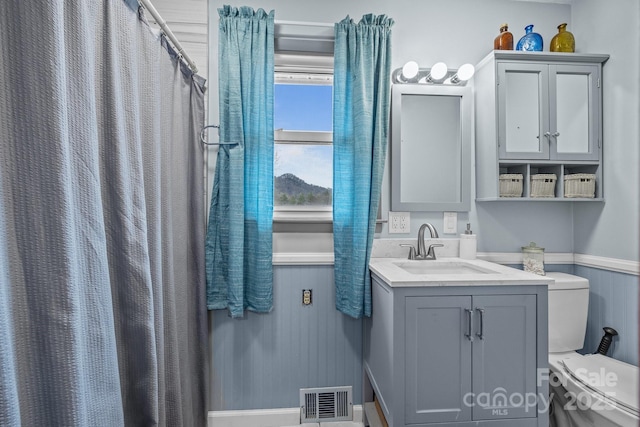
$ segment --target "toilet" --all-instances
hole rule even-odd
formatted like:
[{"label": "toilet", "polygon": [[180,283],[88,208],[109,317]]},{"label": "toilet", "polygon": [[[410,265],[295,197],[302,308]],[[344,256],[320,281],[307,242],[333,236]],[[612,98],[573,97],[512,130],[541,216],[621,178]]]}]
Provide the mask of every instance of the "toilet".
[{"label": "toilet", "polygon": [[639,372],[638,367],[598,354],[581,355],[575,351],[583,348],[586,329],[589,295],[589,283],[587,279],[564,273],[548,272],[547,276],[554,279],[556,283],[548,285],[549,368],[550,398],[552,402],[549,410],[550,426],[561,427],[582,427],[586,426],[605,427],[637,427],[640,421],[638,384]]}]

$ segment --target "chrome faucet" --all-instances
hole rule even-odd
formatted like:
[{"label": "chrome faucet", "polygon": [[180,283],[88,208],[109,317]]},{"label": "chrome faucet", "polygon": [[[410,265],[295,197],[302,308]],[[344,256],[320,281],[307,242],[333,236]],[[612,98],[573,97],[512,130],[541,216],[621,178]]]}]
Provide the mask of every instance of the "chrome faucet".
[{"label": "chrome faucet", "polygon": [[402,244],[399,246],[405,246],[410,248],[408,259],[413,260],[435,260],[436,256],[434,250],[435,247],[443,247],[443,244],[430,244],[428,248],[429,249],[425,249],[424,234],[425,228],[428,228],[431,236],[431,238],[438,238],[439,236],[435,228],[432,224],[428,223],[421,224],[418,234],[418,240],[417,253],[414,246],[409,244]]},{"label": "chrome faucet", "polygon": [[[430,223],[426,223],[421,225],[418,234],[418,242],[416,258],[424,258],[429,254],[425,249],[424,235],[425,228],[428,228],[430,232],[431,238],[438,238],[439,236],[434,226]],[[430,245],[429,252],[434,253]]]},{"label": "chrome faucet", "polygon": [[417,253],[415,259],[426,260],[435,260],[436,256],[434,250],[435,247],[442,247],[444,244],[430,244],[427,250],[425,250],[424,234],[425,228],[428,228],[430,233],[431,238],[438,238],[439,236],[435,228],[432,224],[428,223],[421,224],[418,234],[418,248]]}]

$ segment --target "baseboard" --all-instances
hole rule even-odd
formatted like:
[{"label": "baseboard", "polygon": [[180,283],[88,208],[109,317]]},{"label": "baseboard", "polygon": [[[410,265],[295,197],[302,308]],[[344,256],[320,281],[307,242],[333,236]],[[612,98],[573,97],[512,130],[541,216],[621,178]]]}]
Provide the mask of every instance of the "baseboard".
[{"label": "baseboard", "polygon": [[[208,427],[270,427],[293,426],[300,425],[300,408],[280,408],[276,409],[243,410],[225,411],[208,411]],[[363,418],[363,409],[362,405],[353,405],[353,422],[362,422]]]}]

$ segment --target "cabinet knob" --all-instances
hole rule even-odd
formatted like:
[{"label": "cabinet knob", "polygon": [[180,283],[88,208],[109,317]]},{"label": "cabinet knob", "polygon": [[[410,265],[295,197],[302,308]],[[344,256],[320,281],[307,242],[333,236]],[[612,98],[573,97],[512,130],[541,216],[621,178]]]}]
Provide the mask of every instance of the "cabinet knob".
[{"label": "cabinet knob", "polygon": [[551,137],[551,133],[549,132],[545,132],[544,135],[545,137],[549,138]]},{"label": "cabinet knob", "polygon": [[552,134],[550,135],[556,138],[561,135],[560,134],[557,130],[556,132],[555,132]]}]

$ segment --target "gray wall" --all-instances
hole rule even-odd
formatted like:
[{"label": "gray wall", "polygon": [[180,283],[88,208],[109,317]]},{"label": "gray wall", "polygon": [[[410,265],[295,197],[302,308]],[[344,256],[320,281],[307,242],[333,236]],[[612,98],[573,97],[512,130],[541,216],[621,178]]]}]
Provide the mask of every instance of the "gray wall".
[{"label": "gray wall", "polygon": [[[585,354],[594,353],[597,349],[604,334],[603,327],[613,327],[619,334],[613,341],[608,353],[608,356],[637,366],[639,361],[638,310],[639,293],[638,276],[634,275],[583,266],[570,264],[562,265],[547,264],[544,269],[548,272],[554,271],[577,275],[588,279],[590,287],[587,328],[583,347],[579,352]],[[511,267],[521,269],[523,265],[511,265]]]},{"label": "gray wall", "polygon": [[590,282],[588,321],[583,353],[592,353],[596,351],[603,335],[603,327],[613,327],[619,334],[614,340],[607,355],[638,366],[638,299],[639,295],[638,276],[575,265],[573,274],[587,278]]},{"label": "gray wall", "polygon": [[[299,388],[353,385],[353,401],[361,403],[362,365],[362,322],[341,314],[335,310],[335,288],[333,284],[333,266],[274,266],[274,310],[268,314],[247,313],[242,320],[228,318],[226,311],[213,311],[212,350],[213,359],[211,401],[210,410],[216,410],[293,407],[299,406]],[[313,289],[313,305],[301,306],[302,289]]]},{"label": "gray wall", "polygon": [[[333,266],[276,266],[274,272],[274,310],[268,314],[249,313],[241,320],[229,318],[225,311],[213,311],[212,348],[212,384],[210,410],[222,410],[297,407],[299,388],[352,385],[356,404],[361,403],[362,365],[362,323],[336,312],[334,305]],[[575,274],[589,279],[591,287],[587,329],[583,353],[591,353],[597,349],[605,326],[614,327],[619,333],[609,351],[609,356],[638,366],[638,280],[637,276],[575,265],[547,265],[546,270]],[[313,289],[313,305],[305,308],[300,304],[302,289]]]}]

